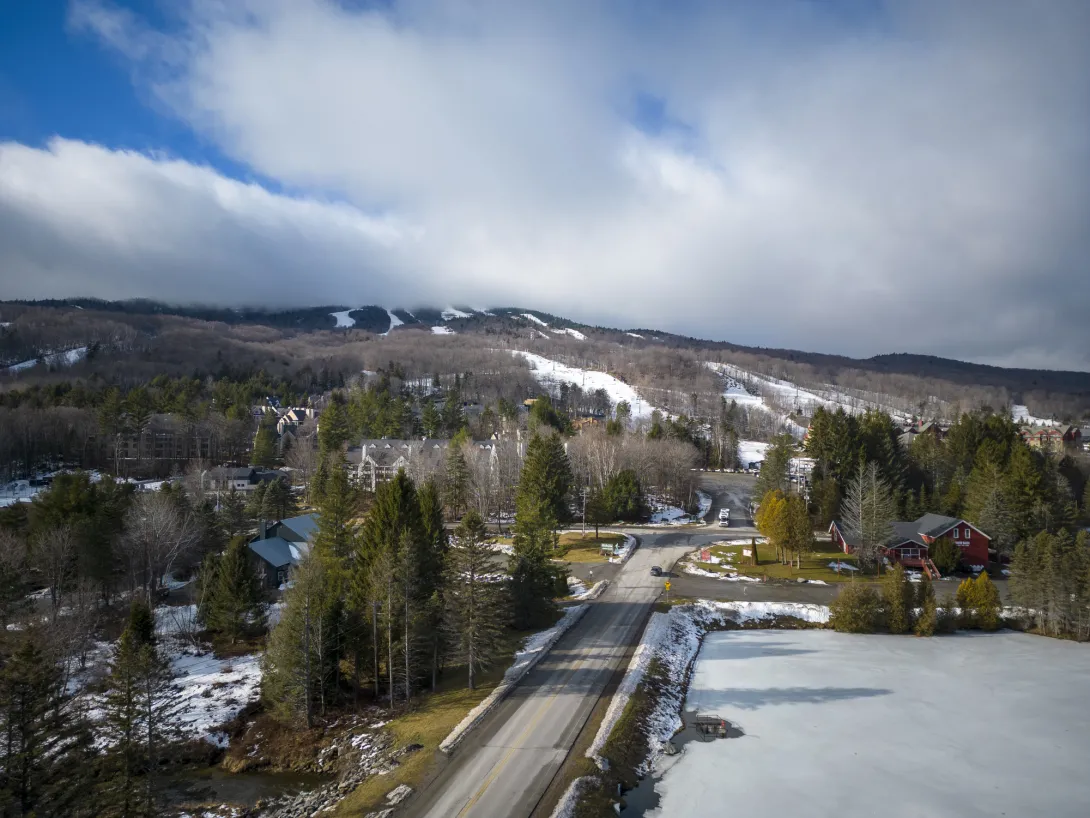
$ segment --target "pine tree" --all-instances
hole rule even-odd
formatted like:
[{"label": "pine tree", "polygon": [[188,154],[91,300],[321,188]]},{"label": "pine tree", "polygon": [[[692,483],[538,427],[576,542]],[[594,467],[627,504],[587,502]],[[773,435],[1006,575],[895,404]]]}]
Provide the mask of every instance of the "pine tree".
[{"label": "pine tree", "polygon": [[266,421],[262,421],[255,435],[251,460],[254,465],[263,468],[272,468],[276,463],[276,428]]},{"label": "pine tree", "polygon": [[262,661],[263,671],[262,694],[274,716],[286,724],[297,723],[299,718],[304,718],[308,728],[314,725],[316,716],[335,692],[335,674],[339,655],[337,642],[340,611],[338,606],[341,589],[336,578],[330,575],[330,564],[316,552],[312,552],[299,563],[293,574],[293,584],[285,593],[280,621],[270,634],[267,648]]},{"label": "pine tree", "polygon": [[604,522],[615,520],[630,522],[638,521],[644,515],[645,509],[643,490],[636,473],[630,469],[622,469],[608,479],[601,490],[601,500],[610,518]]},{"label": "pine tree", "polygon": [[764,497],[769,491],[778,490],[786,494],[789,490],[789,474],[790,464],[795,448],[795,441],[791,436],[786,434],[775,437],[771,445],[766,452],[754,490],[755,496]]},{"label": "pine tree", "polygon": [[318,509],[318,525],[314,546],[340,559],[346,559],[354,550],[355,530],[353,523],[359,507],[359,492],[351,483],[342,457],[335,455],[328,460],[328,478],[325,482],[322,492],[315,497],[315,503]]},{"label": "pine tree", "polygon": [[516,497],[516,517],[525,509],[532,515],[540,516],[539,508],[547,509],[548,516],[557,524],[569,522],[571,518],[569,498],[573,480],[570,464],[560,438],[555,435],[535,435],[528,444],[520,476]]},{"label": "pine tree", "polygon": [[505,585],[496,574],[483,522],[475,511],[470,511],[463,518],[455,534],[455,542],[450,552],[445,595],[446,629],[450,635],[453,656],[467,665],[469,690],[475,688],[477,671],[488,666],[496,657],[501,644],[505,624],[510,616]]},{"label": "pine tree", "polygon": [[341,453],[352,435],[348,412],[341,394],[335,393],[330,402],[319,418],[318,431],[318,436],[320,456],[323,461],[331,454]]},{"label": "pine tree", "polygon": [[458,519],[466,508],[469,482],[469,471],[465,455],[464,448],[469,436],[463,430],[454,437],[447,451],[446,458],[444,480],[444,492],[446,504],[453,518]]},{"label": "pine tree", "polygon": [[513,626],[517,631],[546,626],[552,622],[556,609],[553,601],[555,581],[555,573],[548,556],[557,546],[556,521],[544,499],[536,506],[529,505],[529,498],[524,498],[517,514],[514,528],[513,549],[508,568],[511,579]]},{"label": "pine tree", "polygon": [[220,493],[219,498],[219,512],[221,528],[228,539],[243,533],[247,527],[246,503],[241,494],[233,489]]},{"label": "pine tree", "polygon": [[260,482],[250,494],[246,502],[246,515],[249,520],[257,521],[268,519],[264,515],[264,498],[268,488],[268,483]]},{"label": "pine tree", "polygon": [[207,580],[210,586],[206,593],[202,587],[202,609],[207,611],[204,615],[209,630],[219,634],[233,645],[251,629],[263,629],[265,612],[260,583],[248,554],[249,549],[245,537],[232,540],[223,555],[211,563],[211,576],[206,579],[202,574],[202,585]]},{"label": "pine tree", "polygon": [[88,727],[73,706],[72,699],[66,693],[61,668],[39,648],[43,635],[32,630],[24,635],[0,672],[0,809],[4,815],[77,816],[93,815],[97,810],[87,791],[93,753]]},{"label": "pine tree", "polygon": [[111,774],[108,778],[107,797],[119,815],[147,818],[156,815],[161,784],[156,773],[164,747],[176,737],[176,717],[178,706],[172,690],[172,672],[169,664],[154,644],[143,643],[132,628],[126,628],[114,651],[103,708],[104,716],[103,729],[110,745],[108,760]]},{"label": "pine tree", "polygon": [[423,627],[427,644],[430,651],[431,684],[433,691],[437,686],[441,660],[445,651],[442,623],[445,589],[444,578],[449,547],[447,534],[444,526],[442,502],[434,482],[428,481],[418,491],[420,534],[414,559],[414,569],[417,575],[417,592],[425,610],[423,617]]},{"label": "pine tree", "polygon": [[145,599],[141,596],[137,596],[133,600],[131,605],[127,628],[138,645],[154,645],[156,641],[154,614]]},{"label": "pine tree", "polygon": [[284,481],[278,479],[270,481],[263,497],[261,518],[272,521],[287,519],[296,515],[297,509],[295,498],[290,489]]},{"label": "pine tree", "polygon": [[421,424],[425,436],[429,438],[436,438],[440,433],[442,425],[442,418],[433,401],[429,399],[425,399],[421,414]]},{"label": "pine tree", "polygon": [[972,598],[977,625],[984,631],[995,631],[999,626],[1002,607],[1000,596],[998,590],[986,572],[982,571],[973,582],[973,593]]}]

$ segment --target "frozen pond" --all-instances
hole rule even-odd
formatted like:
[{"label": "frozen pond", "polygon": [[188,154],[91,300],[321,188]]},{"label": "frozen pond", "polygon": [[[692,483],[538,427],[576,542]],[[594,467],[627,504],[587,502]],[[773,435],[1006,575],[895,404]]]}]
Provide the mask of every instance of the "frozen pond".
[{"label": "frozen pond", "polygon": [[827,631],[752,630],[708,634],[698,657],[686,706],[701,714],[718,715],[741,727],[744,737],[687,743],[681,756],[660,761],[659,805],[647,815],[674,818],[708,818],[721,815],[824,818],[1018,816],[1090,816],[1090,706],[1090,646],[1014,633],[926,638],[846,635]]}]

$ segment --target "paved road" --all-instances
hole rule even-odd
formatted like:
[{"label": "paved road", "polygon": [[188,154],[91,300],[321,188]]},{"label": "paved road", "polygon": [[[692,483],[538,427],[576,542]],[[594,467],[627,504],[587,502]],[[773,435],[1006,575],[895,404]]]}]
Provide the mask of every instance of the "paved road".
[{"label": "paved road", "polygon": [[432,818],[484,818],[529,816],[563,761],[629,643],[634,641],[649,607],[662,590],[662,579],[650,577],[650,567],[655,564],[667,566],[690,550],[721,537],[716,529],[690,529],[640,533],[641,544],[599,600],[593,603],[581,622],[567,634],[483,724],[467,738],[429,787],[409,806],[408,815]]}]

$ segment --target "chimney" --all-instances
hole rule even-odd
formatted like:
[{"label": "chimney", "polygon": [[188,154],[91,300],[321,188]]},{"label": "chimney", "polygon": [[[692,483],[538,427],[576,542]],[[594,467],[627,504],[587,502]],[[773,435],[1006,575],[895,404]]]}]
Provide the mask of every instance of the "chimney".
[{"label": "chimney", "polygon": [[264,540],[268,538],[268,524],[267,520],[263,519],[260,522],[260,534],[259,539]]}]

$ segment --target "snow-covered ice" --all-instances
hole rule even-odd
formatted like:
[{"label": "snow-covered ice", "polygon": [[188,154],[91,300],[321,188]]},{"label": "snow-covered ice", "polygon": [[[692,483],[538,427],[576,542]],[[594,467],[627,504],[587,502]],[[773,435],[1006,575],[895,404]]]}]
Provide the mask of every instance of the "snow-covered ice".
[{"label": "snow-covered ice", "polygon": [[355,326],[355,319],[351,318],[349,313],[355,310],[353,310],[339,311],[330,314],[336,320],[336,328],[350,328]]},{"label": "snow-covered ice", "polygon": [[654,785],[662,801],[646,815],[676,818],[708,818],[719,814],[728,795],[731,813],[756,818],[794,815],[818,818],[1007,816],[1085,817],[1090,799],[1090,778],[1082,773],[1081,761],[1090,755],[1090,713],[1085,706],[1086,680],[1090,674],[1090,652],[1082,645],[1018,633],[970,634],[922,639],[890,635],[856,636],[820,630],[757,630],[708,634],[695,665],[685,708],[707,715],[718,715],[744,731],[741,738],[687,743],[680,755],[662,762],[663,777]]},{"label": "snow-covered ice", "polygon": [[577,368],[531,353],[519,350],[511,350],[512,354],[525,358],[531,365],[535,378],[542,383],[558,383],[565,382],[579,386],[587,393],[601,388],[605,390],[614,404],[623,400],[630,404],[633,419],[650,418],[655,408],[640,397],[634,388],[608,373]]},{"label": "snow-covered ice", "polygon": [[453,330],[445,326],[432,326],[430,331],[434,334],[441,335],[455,334]]}]

